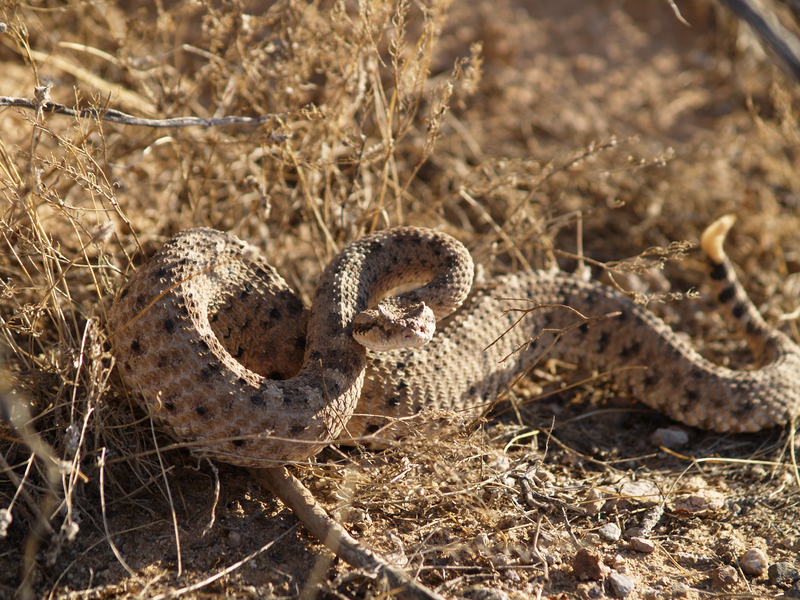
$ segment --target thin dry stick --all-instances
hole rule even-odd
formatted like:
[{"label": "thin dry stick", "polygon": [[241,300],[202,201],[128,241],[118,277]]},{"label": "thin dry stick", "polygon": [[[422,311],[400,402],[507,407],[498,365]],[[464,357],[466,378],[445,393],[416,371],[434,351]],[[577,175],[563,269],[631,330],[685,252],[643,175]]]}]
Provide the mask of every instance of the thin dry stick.
[{"label": "thin dry stick", "polygon": [[104,474],[105,466],[106,448],[103,447],[99,461],[100,471],[100,485],[101,507],[104,529],[106,534],[106,538],[112,551],[119,562],[132,577],[136,578],[136,573],[128,564],[121,555],[112,538],[109,529],[106,513],[106,506],[104,488]]},{"label": "thin dry stick", "polygon": [[209,127],[236,125],[247,125],[256,126],[268,123],[274,120],[284,120],[287,115],[270,114],[259,117],[228,116],[219,118],[182,117],[163,119],[140,118],[115,109],[101,108],[86,108],[78,110],[72,109],[62,104],[49,101],[39,105],[33,100],[27,98],[0,96],[0,107],[7,106],[14,106],[36,110],[44,112],[76,117],[98,119],[122,124],[155,128],[170,128],[196,126]]},{"label": "thin dry stick", "polygon": [[793,418],[790,422],[790,428],[789,426],[790,436],[789,435],[790,443],[790,455],[792,463],[793,469],[793,473],[795,477],[796,482],[800,485],[800,472],[798,472],[798,466],[796,458],[795,446],[795,442],[796,420]]},{"label": "thin dry stick", "polygon": [[9,515],[14,503],[19,495],[24,499],[29,508],[43,528],[47,533],[52,535],[54,532],[48,520],[42,512],[37,504],[35,499],[31,496],[25,487],[25,483],[28,477],[35,455],[33,453],[27,462],[28,464],[22,478],[16,475],[12,468],[6,461],[1,452],[0,454],[0,473],[7,476],[15,486],[17,490],[11,503],[7,509]]},{"label": "thin dry stick", "polygon": [[206,460],[211,468],[215,478],[214,499],[211,510],[211,514],[210,521],[203,530],[201,537],[203,537],[210,532],[214,525],[215,521],[216,510],[220,496],[220,484],[219,471],[212,461],[206,457]]},{"label": "thin dry stick", "polygon": [[151,419],[150,423],[153,440],[159,464],[164,482],[171,513],[173,524],[177,556],[177,563],[178,569],[177,576],[181,578],[182,572],[182,556],[179,529],[177,517],[172,497],[168,478],[157,440],[154,422]]},{"label": "thin dry stick", "polygon": [[20,495],[25,489],[25,482],[29,475],[35,455],[31,455],[27,461],[27,465],[22,478],[17,478],[11,469],[0,451],[0,472],[8,472],[9,478],[15,485],[17,489],[15,493],[7,507],[0,510],[0,539],[7,538],[7,530],[12,521],[12,511],[17,500]]},{"label": "thin dry stick", "polygon": [[265,486],[293,512],[307,530],[338,556],[352,566],[386,578],[391,588],[390,594],[406,600],[445,600],[442,596],[428,589],[414,580],[402,570],[388,563],[374,551],[364,546],[356,540],[318,504],[309,490],[283,467],[250,471],[259,483]]}]

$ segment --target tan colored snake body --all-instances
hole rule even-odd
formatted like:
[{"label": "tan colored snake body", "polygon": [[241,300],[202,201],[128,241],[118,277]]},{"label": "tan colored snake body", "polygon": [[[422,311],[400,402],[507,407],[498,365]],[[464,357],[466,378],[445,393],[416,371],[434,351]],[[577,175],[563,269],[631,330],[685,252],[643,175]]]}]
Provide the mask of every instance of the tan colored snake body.
[{"label": "tan colored snake body", "polygon": [[[421,228],[399,228],[368,236],[351,244],[324,269],[310,313],[269,265],[234,236],[209,229],[188,230],[174,237],[125,286],[109,317],[114,351],[126,380],[160,422],[202,454],[234,464],[259,467],[307,458],[335,438],[404,432],[433,411],[473,411],[491,402],[516,374],[529,367],[550,344],[556,331],[566,331],[547,354],[599,372],[609,372],[618,389],[681,422],[716,431],[753,431],[786,423],[800,412],[800,349],[787,335],[769,328],[743,291],[721,246],[732,221],[723,219],[710,226],[702,241],[711,265],[711,280],[722,307],[731,315],[762,360],[760,369],[732,370],[708,362],[661,320],[614,289],[564,273],[533,271],[500,278],[476,290],[456,312],[439,323],[432,342],[423,347],[369,354],[352,336],[352,320],[402,280],[430,281],[422,290],[409,293],[413,301],[423,300],[439,318],[463,303],[473,275],[469,253],[451,237]],[[567,305],[589,318],[619,312],[619,316],[585,323],[573,312],[562,307],[532,310],[495,343],[521,315],[507,308],[528,309],[537,304]],[[532,344],[525,342],[545,330]]]}]

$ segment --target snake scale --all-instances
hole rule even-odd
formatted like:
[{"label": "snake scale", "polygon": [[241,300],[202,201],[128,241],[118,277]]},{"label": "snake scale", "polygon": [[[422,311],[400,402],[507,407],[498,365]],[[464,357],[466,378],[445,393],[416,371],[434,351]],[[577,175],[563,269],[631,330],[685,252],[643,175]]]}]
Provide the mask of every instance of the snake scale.
[{"label": "snake scale", "polygon": [[[377,434],[398,436],[444,411],[476,411],[492,402],[514,377],[546,354],[597,372],[608,372],[617,389],[680,422],[721,432],[753,431],[786,424],[800,412],[800,348],[786,335],[768,326],[746,294],[721,246],[733,219],[725,216],[707,228],[701,243],[709,261],[711,285],[719,304],[746,337],[761,366],[753,370],[732,370],[710,363],[660,319],[618,291],[564,272],[528,271],[495,279],[468,294],[474,268],[467,250],[452,237],[421,228],[395,228],[361,238],[344,249],[324,270],[309,311],[263,257],[233,235],[203,228],[177,234],[123,287],[109,315],[112,346],[124,378],[157,420],[199,454],[242,466],[263,467],[309,458],[333,440]],[[402,297],[426,303],[440,319],[432,341],[423,347],[371,352],[353,339],[353,322],[361,311],[374,306],[383,294],[403,281],[428,281],[426,285]],[[614,313],[619,315],[585,321],[581,316],[600,317]],[[549,306],[531,311],[532,303]]]}]

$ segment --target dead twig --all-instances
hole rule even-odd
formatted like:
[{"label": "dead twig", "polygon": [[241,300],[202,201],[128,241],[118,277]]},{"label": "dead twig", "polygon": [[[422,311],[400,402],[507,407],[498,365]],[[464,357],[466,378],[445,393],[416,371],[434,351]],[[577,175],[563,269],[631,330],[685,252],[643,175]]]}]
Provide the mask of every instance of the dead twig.
[{"label": "dead twig", "polygon": [[227,116],[219,118],[181,117],[161,119],[140,118],[117,110],[104,108],[86,108],[78,110],[72,109],[62,104],[49,101],[42,104],[27,98],[0,96],[0,107],[13,106],[68,116],[96,119],[129,125],[157,128],[171,128],[197,126],[204,127],[213,127],[235,125],[247,125],[256,126],[268,123],[274,120],[284,120],[287,115],[270,114],[259,117]]},{"label": "dead twig", "polygon": [[408,600],[443,600],[442,596],[428,589],[414,580],[402,570],[386,562],[380,555],[358,542],[338,523],[330,517],[314,498],[310,491],[283,466],[271,469],[251,470],[257,481],[265,486],[291,510],[307,530],[338,556],[352,566],[386,579],[391,587],[391,595]]}]

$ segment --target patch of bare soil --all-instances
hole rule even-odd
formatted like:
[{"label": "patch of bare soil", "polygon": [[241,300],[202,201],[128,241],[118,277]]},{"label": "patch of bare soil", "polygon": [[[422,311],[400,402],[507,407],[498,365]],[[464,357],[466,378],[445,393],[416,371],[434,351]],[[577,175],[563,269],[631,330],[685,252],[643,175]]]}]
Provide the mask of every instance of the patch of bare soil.
[{"label": "patch of bare soil", "polygon": [[[530,267],[574,269],[578,251],[598,262],[619,261],[680,240],[696,242],[704,226],[729,211],[740,217],[727,244],[747,289],[769,322],[800,341],[795,311],[800,290],[800,171],[797,85],[775,67],[748,29],[710,0],[681,1],[682,24],[667,1],[335,2],[121,2],[0,5],[0,95],[32,97],[34,85],[49,83],[54,102],[111,107],[144,117],[281,114],[269,125],[157,130],[9,109],[0,111],[0,323],[6,424],[0,426],[0,597],[68,599],[121,598],[385,598],[398,591],[332,557],[281,504],[240,469],[199,460],[155,429],[120,380],[109,350],[106,314],[123,279],[175,232],[197,225],[229,230],[258,246],[307,303],[323,265],[346,243],[372,229],[402,224],[439,227],[466,242],[488,276]],[[353,535],[442,595],[477,598],[694,598],[799,596],[800,500],[794,437],[783,430],[728,436],[691,429],[645,409],[576,365],[542,363],[479,428],[442,433],[439,439],[408,439],[384,450],[332,447],[293,470]],[[718,363],[740,367],[753,363],[742,341],[731,335],[709,299],[651,302],[650,306]],[[615,277],[628,289],[660,295],[706,289],[703,260],[694,250],[682,261],[654,270]],[[656,431],[674,427],[688,439],[674,450],[664,449]],[[784,22],[794,23],[784,4],[774,5]]]}]

